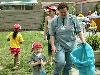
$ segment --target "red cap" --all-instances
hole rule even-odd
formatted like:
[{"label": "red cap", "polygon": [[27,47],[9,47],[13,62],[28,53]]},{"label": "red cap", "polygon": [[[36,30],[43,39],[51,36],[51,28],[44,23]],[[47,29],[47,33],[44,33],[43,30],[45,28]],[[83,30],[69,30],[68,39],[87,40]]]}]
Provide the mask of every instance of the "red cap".
[{"label": "red cap", "polygon": [[57,10],[57,7],[55,6],[48,6],[47,9],[52,10]]},{"label": "red cap", "polygon": [[42,43],[38,42],[34,42],[32,45],[32,49],[40,48],[44,47],[42,45]]},{"label": "red cap", "polygon": [[21,28],[20,24],[14,24],[14,29],[17,30],[21,29]]}]

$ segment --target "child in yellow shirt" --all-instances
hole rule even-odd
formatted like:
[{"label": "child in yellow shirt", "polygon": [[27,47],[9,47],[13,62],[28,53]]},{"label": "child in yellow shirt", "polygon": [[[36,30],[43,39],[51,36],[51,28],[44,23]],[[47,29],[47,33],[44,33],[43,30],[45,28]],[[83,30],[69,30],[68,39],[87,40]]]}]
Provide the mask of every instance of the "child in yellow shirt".
[{"label": "child in yellow shirt", "polygon": [[93,31],[92,32],[92,33],[96,33],[97,28],[96,24],[93,19],[90,19],[90,25],[89,30]]},{"label": "child in yellow shirt", "polygon": [[20,44],[22,44],[23,40],[23,38],[21,34],[22,33],[19,33],[20,28],[21,30],[21,26],[19,24],[15,24],[14,27],[14,31],[9,34],[7,38],[7,41],[9,41],[10,47],[10,49],[8,49],[12,52],[10,53],[14,55],[14,69],[16,69],[17,68],[19,63],[20,63],[18,59],[18,55],[19,55],[21,49],[20,48]]},{"label": "child in yellow shirt", "polygon": [[84,16],[81,11],[78,16],[79,17],[84,17]]},{"label": "child in yellow shirt", "polygon": [[91,25],[89,26],[93,27],[97,27],[95,21],[94,23],[93,19],[90,19],[90,23]]}]

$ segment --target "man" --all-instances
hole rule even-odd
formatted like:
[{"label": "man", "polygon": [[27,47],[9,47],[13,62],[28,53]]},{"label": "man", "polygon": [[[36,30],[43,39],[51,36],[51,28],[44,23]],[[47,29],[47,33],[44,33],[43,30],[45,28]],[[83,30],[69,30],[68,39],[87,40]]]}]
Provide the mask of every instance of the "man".
[{"label": "man", "polygon": [[85,41],[81,32],[81,30],[76,17],[72,15],[68,14],[68,7],[66,3],[60,3],[58,6],[59,16],[52,21],[51,26],[50,33],[50,37],[52,49],[53,54],[55,54],[55,64],[54,71],[54,75],[61,75],[61,71],[62,73],[62,75],[69,75],[69,72],[71,69],[72,64],[70,60],[70,54],[71,50],[75,47],[75,43],[76,37],[75,39],[75,34],[76,32],[79,36],[83,44]]}]

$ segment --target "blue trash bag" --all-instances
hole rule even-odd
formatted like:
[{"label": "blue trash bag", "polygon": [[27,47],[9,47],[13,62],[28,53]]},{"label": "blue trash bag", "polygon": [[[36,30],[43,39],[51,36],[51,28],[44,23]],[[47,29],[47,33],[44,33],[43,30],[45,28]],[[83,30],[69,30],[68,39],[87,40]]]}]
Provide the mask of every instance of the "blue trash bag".
[{"label": "blue trash bag", "polygon": [[95,67],[94,62],[95,62],[93,49],[92,48],[88,43],[83,43],[85,44],[80,44],[80,46],[76,48],[74,48],[70,54],[71,59],[73,63],[79,71],[79,74],[82,75],[94,75]]},{"label": "blue trash bag", "polygon": [[42,70],[41,73],[41,75],[46,75],[46,74],[45,70]]}]

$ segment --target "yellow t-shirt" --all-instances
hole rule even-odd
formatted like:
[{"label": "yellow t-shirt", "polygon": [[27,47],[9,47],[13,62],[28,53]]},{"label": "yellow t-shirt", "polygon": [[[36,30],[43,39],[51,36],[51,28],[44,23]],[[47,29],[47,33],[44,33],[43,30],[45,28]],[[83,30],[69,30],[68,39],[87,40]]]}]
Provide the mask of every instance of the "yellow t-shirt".
[{"label": "yellow t-shirt", "polygon": [[19,32],[17,35],[15,39],[13,39],[13,32],[11,32],[8,36],[9,40],[10,39],[9,43],[11,48],[20,48],[20,42],[23,42],[23,38],[21,34]]},{"label": "yellow t-shirt", "polygon": [[91,24],[91,27],[96,27],[96,23],[93,21],[89,24]]},{"label": "yellow t-shirt", "polygon": [[78,17],[84,17],[84,15],[83,14],[79,14]]}]

